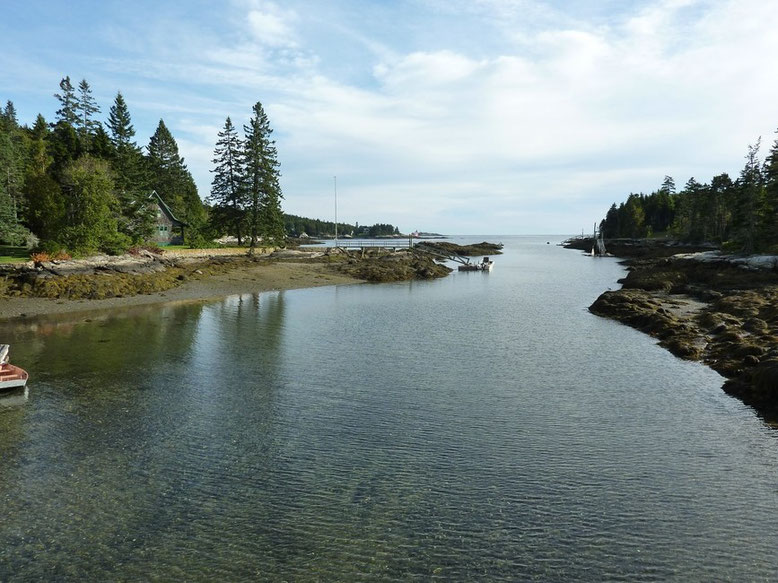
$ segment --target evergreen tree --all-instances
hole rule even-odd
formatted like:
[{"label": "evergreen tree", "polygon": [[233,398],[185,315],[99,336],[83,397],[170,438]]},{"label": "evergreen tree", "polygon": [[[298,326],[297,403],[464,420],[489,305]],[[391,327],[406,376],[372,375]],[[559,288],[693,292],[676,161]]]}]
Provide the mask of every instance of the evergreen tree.
[{"label": "evergreen tree", "polygon": [[15,107],[12,101],[8,100],[6,104],[5,108],[0,114],[0,119],[10,127],[18,127],[18,121]]},{"label": "evergreen tree", "polygon": [[620,229],[619,226],[619,212],[615,203],[611,205],[611,206],[606,215],[605,219],[601,222],[600,229],[603,234],[603,237],[608,238],[616,238],[619,234]]},{"label": "evergreen tree", "polygon": [[46,172],[54,160],[48,152],[48,139],[50,131],[47,122],[41,114],[38,114],[35,123],[29,133],[27,161],[25,173],[36,172],[41,174]]},{"label": "evergreen tree", "polygon": [[78,95],[76,101],[76,110],[78,119],[74,125],[77,129],[79,136],[87,149],[90,149],[90,145],[92,137],[101,125],[98,121],[94,119],[95,115],[101,111],[92,94],[91,85],[83,78],[78,87]]},{"label": "evergreen tree", "polygon": [[645,237],[647,233],[645,223],[645,216],[640,195],[635,194],[631,194],[628,199],[624,207],[624,212],[621,220],[622,236],[634,238]]},{"label": "evergreen tree", "polygon": [[199,230],[206,220],[206,213],[198,194],[195,183],[182,158],[179,154],[178,145],[162,119],[160,120],[157,129],[151,138],[148,147],[148,163],[151,189],[156,190],[177,217],[189,225],[188,234],[193,240],[187,241],[191,244],[199,235]]},{"label": "evergreen tree", "polygon": [[115,152],[110,138],[102,125],[98,125],[91,136],[88,145],[88,151],[92,156],[106,160],[111,162],[112,167],[115,157]]},{"label": "evergreen tree", "polygon": [[676,191],[675,183],[672,177],[666,175],[663,182],[661,188],[660,186],[660,191],[665,193],[669,195],[675,195]]},{"label": "evergreen tree", "polygon": [[133,139],[135,132],[128,108],[122,94],[118,92],[113,105],[110,109],[107,124],[113,149],[113,166],[115,174],[116,195],[119,202],[118,230],[125,234],[136,244],[141,243],[152,237],[155,223],[155,208],[148,196],[151,190],[149,186],[142,152]]},{"label": "evergreen tree", "polygon": [[772,247],[771,251],[778,251],[775,247],[778,243],[778,139],[776,139],[764,163],[763,174],[765,185],[764,213],[762,218],[760,231],[762,232],[764,241],[767,247]]},{"label": "evergreen tree", "polygon": [[285,238],[283,216],[280,205],[282,197],[279,181],[280,175],[275,143],[270,137],[272,133],[268,119],[259,101],[253,107],[254,116],[244,128],[245,138],[245,163],[248,194],[248,212],[251,246],[250,251],[252,255],[260,235],[264,241],[273,244],[281,244]]},{"label": "evergreen tree", "polygon": [[134,193],[147,193],[150,189],[148,185],[148,178],[144,171],[143,155],[140,148],[133,139],[135,135],[135,130],[132,124],[130,113],[121,92],[118,92],[114,104],[110,109],[107,126],[114,151],[113,167],[115,172],[116,185],[119,192]]},{"label": "evergreen tree", "polygon": [[706,239],[710,230],[708,223],[708,212],[707,205],[709,197],[707,195],[707,186],[701,184],[692,177],[687,182],[683,190],[678,197],[678,206],[673,227],[673,232],[679,239],[698,243]]},{"label": "evergreen tree", "polygon": [[733,198],[733,183],[728,174],[723,173],[712,178],[710,185],[710,194],[712,205],[712,237],[714,241],[721,243],[727,238],[732,216]]},{"label": "evergreen tree", "polygon": [[62,173],[65,167],[82,155],[83,151],[82,144],[75,129],[71,124],[60,121],[54,127],[47,137],[48,141],[48,150],[53,159],[51,170],[52,174],[57,180],[61,180]]},{"label": "evergreen tree", "polygon": [[19,218],[24,208],[22,190],[26,157],[25,134],[19,126],[13,104],[9,101],[4,110],[0,110],[0,240],[13,244],[19,244],[24,241],[27,231],[20,225]]},{"label": "evergreen tree", "polygon": [[764,194],[764,181],[761,164],[758,158],[761,137],[755,145],[749,146],[746,158],[746,164],[741,172],[737,186],[737,197],[733,223],[733,240],[744,253],[753,253],[759,244],[757,230],[759,223],[759,216]]},{"label": "evergreen tree", "polygon": [[25,223],[36,236],[45,241],[54,241],[65,222],[65,203],[60,186],[48,173],[53,163],[53,157],[49,154],[50,131],[49,126],[42,115],[38,114],[34,125],[29,131],[27,161],[25,172],[23,193],[26,204],[23,215]]},{"label": "evergreen tree", "polygon": [[246,189],[243,156],[244,146],[229,116],[227,116],[223,130],[219,132],[212,162],[215,166],[212,171],[214,174],[210,196],[206,199],[209,204],[213,205],[211,212],[211,222],[220,232],[227,228],[237,237],[238,245],[242,244],[243,231],[242,227],[245,220],[245,199]]},{"label": "evergreen tree", "polygon": [[62,93],[53,95],[59,100],[61,108],[56,113],[56,120],[55,125],[61,122],[68,124],[74,127],[78,124],[79,120],[77,109],[78,107],[78,100],[68,75],[61,80],[59,85]]}]

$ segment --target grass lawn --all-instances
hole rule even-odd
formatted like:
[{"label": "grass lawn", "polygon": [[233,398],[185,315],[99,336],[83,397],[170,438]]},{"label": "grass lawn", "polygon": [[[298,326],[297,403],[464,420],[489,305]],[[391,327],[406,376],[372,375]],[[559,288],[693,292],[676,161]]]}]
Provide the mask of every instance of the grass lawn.
[{"label": "grass lawn", "polygon": [[30,251],[25,247],[21,247],[0,245],[0,263],[18,263],[25,262],[30,260]]}]

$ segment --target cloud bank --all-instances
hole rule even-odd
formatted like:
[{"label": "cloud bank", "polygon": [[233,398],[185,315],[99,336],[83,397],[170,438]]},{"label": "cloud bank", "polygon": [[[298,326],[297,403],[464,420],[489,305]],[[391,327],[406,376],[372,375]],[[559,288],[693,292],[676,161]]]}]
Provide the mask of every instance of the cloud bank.
[{"label": "cloud bank", "polygon": [[[185,13],[171,3],[141,3],[131,8],[110,3],[84,16],[79,44],[60,31],[45,46],[32,45],[43,26],[20,7],[10,16],[18,21],[0,25],[0,50],[11,59],[0,75],[0,97],[14,100],[24,122],[40,111],[50,118],[56,108],[51,97],[61,76],[87,77],[107,110],[117,89],[124,93],[143,144],[161,116],[174,133],[204,198],[209,193],[212,146],[227,114],[237,125],[246,121],[253,103],[261,100],[275,129],[287,212],[324,218],[332,214],[332,176],[338,175],[339,219],[363,223],[392,222],[404,230],[421,229],[463,234],[570,233],[586,228],[631,192],[654,190],[668,173],[681,185],[692,175],[702,182],[723,171],[738,174],[747,146],[762,135],[769,146],[778,122],[778,60],[778,7],[753,0],[665,0],[658,2],[537,2],[517,0],[365,2],[337,1],[329,4],[237,0],[219,9],[195,2]],[[59,17],[54,3],[49,18]]]}]

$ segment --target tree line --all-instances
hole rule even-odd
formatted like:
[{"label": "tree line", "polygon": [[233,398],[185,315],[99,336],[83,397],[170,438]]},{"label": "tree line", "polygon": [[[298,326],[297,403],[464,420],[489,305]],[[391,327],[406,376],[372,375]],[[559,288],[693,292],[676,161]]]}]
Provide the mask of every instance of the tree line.
[{"label": "tree line", "polygon": [[760,139],[748,147],[744,166],[734,181],[726,172],[715,176],[707,183],[701,183],[691,177],[681,190],[677,192],[673,178],[667,175],[659,189],[649,194],[631,194],[618,207],[614,202],[599,227],[605,238],[641,238],[664,234],[689,243],[709,242],[721,245],[728,251],[749,253],[762,252],[778,252],[778,138],[763,162],[758,155],[761,144]]},{"label": "tree line", "polygon": [[12,100],[0,109],[0,242],[51,251],[65,250],[79,254],[100,251],[116,254],[152,239],[156,225],[156,209],[149,196],[155,190],[179,220],[186,224],[186,244],[199,247],[233,229],[249,240],[252,250],[259,240],[274,244],[284,240],[284,223],[282,214],[279,164],[268,118],[258,101],[240,139],[229,118],[215,146],[212,192],[204,205],[175,139],[162,119],[144,149],[137,144],[130,113],[121,91],[117,94],[105,121],[99,121],[100,109],[85,78],[75,88],[67,76],[59,84],[60,91],[54,95],[60,105],[51,124],[39,113],[32,127],[20,124]]},{"label": "tree line", "polygon": [[[298,237],[305,235],[312,237],[332,237],[335,233],[335,223],[331,221],[325,221],[318,219],[313,219],[284,213],[284,224],[286,232],[291,236]],[[400,234],[399,228],[393,225],[378,223],[370,226],[337,222],[337,234],[344,236],[361,237],[366,238],[395,236]]]}]

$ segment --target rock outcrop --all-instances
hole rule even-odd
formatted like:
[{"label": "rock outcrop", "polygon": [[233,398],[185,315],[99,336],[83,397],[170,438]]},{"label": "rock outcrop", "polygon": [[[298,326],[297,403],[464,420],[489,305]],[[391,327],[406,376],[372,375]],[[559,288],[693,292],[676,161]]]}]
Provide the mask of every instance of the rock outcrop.
[{"label": "rock outcrop", "polygon": [[682,358],[702,361],[727,378],[724,390],[751,405],[771,422],[778,420],[778,271],[774,257],[730,257],[714,253],[698,253],[657,259],[632,261],[621,290],[604,292],[589,308],[593,313],[615,319],[656,337],[662,346]]},{"label": "rock outcrop", "polygon": [[452,270],[444,265],[438,263],[428,254],[407,250],[392,252],[372,250],[363,255],[358,252],[345,252],[341,255],[343,259],[339,269],[344,273],[356,278],[376,283],[431,279],[443,277],[449,274]]}]

